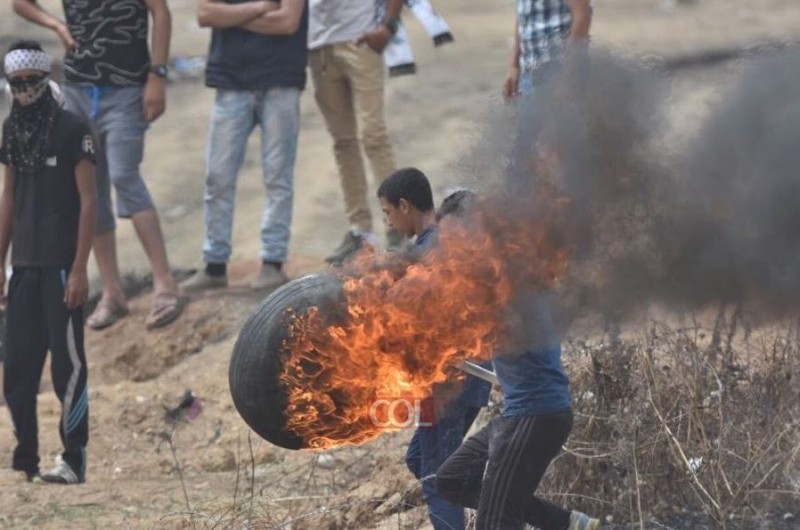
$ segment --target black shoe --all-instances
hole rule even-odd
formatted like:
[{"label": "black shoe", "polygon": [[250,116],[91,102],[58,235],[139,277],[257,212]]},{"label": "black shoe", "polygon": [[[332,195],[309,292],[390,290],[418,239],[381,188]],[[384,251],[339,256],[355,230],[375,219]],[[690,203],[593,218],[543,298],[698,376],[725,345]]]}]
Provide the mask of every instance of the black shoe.
[{"label": "black shoe", "polygon": [[445,44],[454,42],[454,37],[451,32],[447,32],[440,34],[433,37],[433,42],[435,47],[441,46]]},{"label": "black shoe", "polygon": [[354,255],[361,249],[365,242],[365,238],[349,230],[345,235],[341,244],[336,248],[332,254],[325,258],[325,261],[331,265],[337,266],[342,264]]},{"label": "black shoe", "polygon": [[415,63],[407,63],[398,65],[389,68],[389,77],[392,78],[407,75],[412,75],[416,73],[416,67]]},{"label": "black shoe", "polygon": [[41,482],[41,475],[38,466],[33,469],[29,469],[23,466],[12,463],[12,470],[21,472],[25,473],[26,478],[27,482]]}]

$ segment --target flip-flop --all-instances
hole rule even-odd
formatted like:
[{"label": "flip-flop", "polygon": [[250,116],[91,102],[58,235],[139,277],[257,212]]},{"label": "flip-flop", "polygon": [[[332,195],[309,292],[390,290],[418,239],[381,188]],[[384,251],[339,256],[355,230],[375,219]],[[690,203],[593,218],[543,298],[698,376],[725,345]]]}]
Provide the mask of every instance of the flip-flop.
[{"label": "flip-flop", "polygon": [[110,327],[122,318],[128,315],[129,309],[125,306],[120,305],[115,302],[106,302],[101,300],[91,315],[87,318],[86,325],[93,330],[101,330]]},{"label": "flip-flop", "polygon": [[147,330],[151,330],[163,327],[175,321],[182,313],[186,303],[186,298],[173,293],[163,293],[155,295],[152,302],[150,311],[145,322]]}]

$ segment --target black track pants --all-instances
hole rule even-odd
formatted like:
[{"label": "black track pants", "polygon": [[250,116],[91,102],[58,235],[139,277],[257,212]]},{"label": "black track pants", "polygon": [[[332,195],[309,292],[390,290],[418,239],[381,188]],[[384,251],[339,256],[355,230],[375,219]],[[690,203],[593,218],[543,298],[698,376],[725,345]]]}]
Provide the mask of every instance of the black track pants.
[{"label": "black track pants", "polygon": [[87,373],[83,339],[83,320],[82,307],[69,311],[64,302],[64,292],[68,271],[54,268],[15,267],[9,286],[9,297],[7,313],[6,352],[3,387],[5,399],[10,410],[18,443],[13,456],[13,469],[32,472],[38,470],[39,458],[38,454],[37,395],[47,351],[51,352],[52,381],[57,395],[62,404],[62,413],[59,429],[64,449],[62,457],[81,476],[85,475],[85,449],[88,439],[88,408]]},{"label": "black track pants", "polygon": [[511,417],[496,417],[487,426],[464,442],[437,471],[437,488],[441,496],[451,502],[478,510],[476,528],[480,530],[522,530],[526,523],[543,530],[564,530],[568,527],[570,512],[535,496],[536,489],[548,466],[561,449],[571,430],[573,418],[571,412],[535,416]]}]

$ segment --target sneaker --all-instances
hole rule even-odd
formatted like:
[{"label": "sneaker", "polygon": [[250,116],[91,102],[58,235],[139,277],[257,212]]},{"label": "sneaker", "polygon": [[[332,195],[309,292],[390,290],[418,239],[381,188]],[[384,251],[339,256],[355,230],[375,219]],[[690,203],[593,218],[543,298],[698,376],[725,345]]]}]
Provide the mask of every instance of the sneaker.
[{"label": "sneaker", "polygon": [[26,471],[26,478],[27,482],[32,483],[38,483],[36,484],[43,483],[42,476],[38,469],[35,471]]},{"label": "sneaker", "polygon": [[285,273],[282,270],[275,266],[270,264],[262,264],[262,266],[259,274],[251,284],[251,288],[254,290],[264,290],[276,288],[288,282],[289,280]]},{"label": "sneaker", "polygon": [[570,522],[567,530],[599,530],[601,527],[601,520],[592,518],[585,514],[577,511],[572,511],[570,515]]},{"label": "sneaker", "polygon": [[226,274],[216,276],[208,274],[208,273],[204,268],[196,272],[190,277],[180,284],[181,289],[187,294],[196,293],[211,289],[228,287],[228,279]]},{"label": "sneaker", "polygon": [[416,72],[416,65],[413,61],[409,63],[404,63],[399,65],[391,66],[388,70],[388,76],[391,78],[410,75],[414,75]]},{"label": "sneaker", "polygon": [[85,482],[85,477],[81,476],[67,463],[58,456],[55,467],[41,475],[41,480],[46,483],[67,485],[74,484],[79,484]]},{"label": "sneaker", "polygon": [[433,37],[433,42],[435,47],[441,46],[445,44],[454,42],[454,37],[450,31],[443,33],[439,34]]},{"label": "sneaker", "polygon": [[334,251],[331,255],[325,258],[325,261],[331,265],[339,266],[340,265],[356,254],[364,244],[366,240],[364,236],[357,234],[352,231],[346,233],[341,244]]}]

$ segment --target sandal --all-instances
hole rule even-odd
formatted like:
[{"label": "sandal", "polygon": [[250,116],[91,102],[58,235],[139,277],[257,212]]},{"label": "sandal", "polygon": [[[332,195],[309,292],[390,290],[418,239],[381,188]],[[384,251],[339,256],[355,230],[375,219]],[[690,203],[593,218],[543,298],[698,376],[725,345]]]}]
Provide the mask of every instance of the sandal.
[{"label": "sandal", "polygon": [[126,306],[116,302],[101,300],[86,321],[86,325],[93,330],[101,330],[110,327],[122,318],[128,315],[129,310]]},{"label": "sandal", "polygon": [[176,320],[181,314],[185,306],[186,298],[173,293],[161,293],[154,296],[151,306],[151,309],[145,322],[147,330],[151,330],[166,326]]}]

